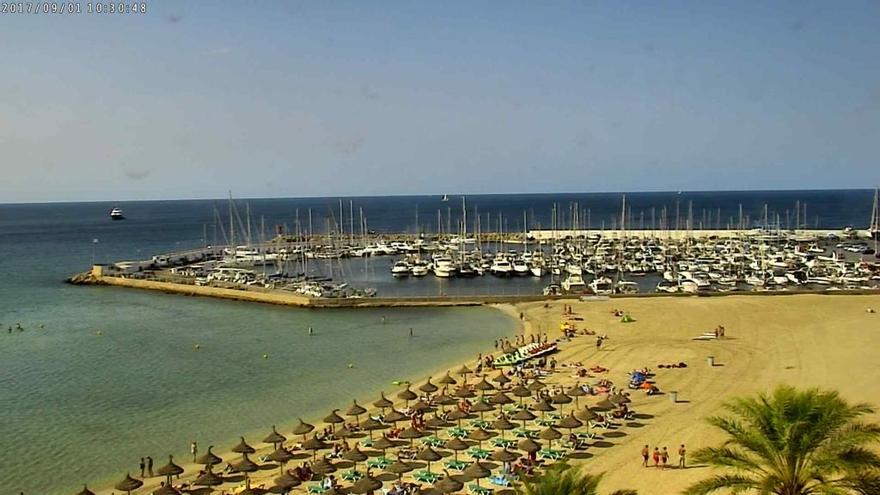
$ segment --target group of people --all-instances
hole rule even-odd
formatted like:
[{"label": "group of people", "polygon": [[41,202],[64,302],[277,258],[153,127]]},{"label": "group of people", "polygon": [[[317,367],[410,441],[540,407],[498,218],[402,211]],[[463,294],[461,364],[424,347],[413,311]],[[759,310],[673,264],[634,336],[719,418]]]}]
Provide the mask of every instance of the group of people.
[{"label": "group of people", "polygon": [[140,467],[141,478],[149,477],[153,477],[153,468],[154,462],[151,456],[147,456],[146,458],[142,457],[140,460],[139,468]]},{"label": "group of people", "polygon": [[[643,467],[649,467],[649,462],[653,460],[653,466],[665,469],[670,466],[669,461],[670,454],[665,446],[661,449],[655,446],[652,453],[648,445],[645,445],[641,452]],[[677,467],[683,470],[686,466],[686,449],[684,444],[681,444],[678,450],[678,462]]]}]

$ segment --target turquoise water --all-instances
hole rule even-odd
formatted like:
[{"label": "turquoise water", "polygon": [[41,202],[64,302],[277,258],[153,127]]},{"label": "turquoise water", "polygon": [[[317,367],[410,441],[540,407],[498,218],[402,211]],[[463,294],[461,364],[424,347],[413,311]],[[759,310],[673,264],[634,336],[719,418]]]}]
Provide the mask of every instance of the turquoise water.
[{"label": "turquoise water", "polygon": [[298,416],[316,419],[333,407],[347,407],[351,400],[379,390],[394,391],[393,380],[427,374],[450,362],[471,358],[475,349],[512,330],[515,322],[488,308],[315,311],[141,292],[115,288],[64,287],[57,290],[59,303],[26,313],[25,331],[0,334],[0,433],[4,450],[0,465],[1,493],[71,493],[85,482],[115,481],[128,470],[136,472],[140,456],[151,455],[160,466],[169,452],[184,456],[192,440],[224,450],[233,447],[239,434],[251,434],[251,443],[258,443],[274,423],[289,431]]}]

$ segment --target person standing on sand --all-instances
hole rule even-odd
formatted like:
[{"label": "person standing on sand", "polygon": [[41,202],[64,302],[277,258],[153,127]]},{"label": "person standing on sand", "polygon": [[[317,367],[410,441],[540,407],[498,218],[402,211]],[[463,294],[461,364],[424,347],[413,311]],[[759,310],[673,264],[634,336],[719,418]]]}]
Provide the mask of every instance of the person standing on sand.
[{"label": "person standing on sand", "polygon": [[648,467],[648,463],[650,454],[649,447],[648,445],[645,445],[642,450],[641,453],[643,461],[643,464],[642,462],[643,467]]},{"label": "person standing on sand", "polygon": [[197,442],[193,441],[191,444],[191,452],[194,464],[196,461],[198,450]]},{"label": "person standing on sand", "polygon": [[659,448],[655,447],[652,455],[653,457],[654,467],[658,467],[659,465],[660,459],[660,455]]},{"label": "person standing on sand", "polygon": [[147,472],[149,477],[153,477],[153,461],[152,457],[148,456],[147,459]]},{"label": "person standing on sand", "polygon": [[686,452],[685,445],[681,444],[680,448],[678,449],[679,459],[678,466],[681,470],[685,468],[686,459]]},{"label": "person standing on sand", "polygon": [[668,460],[669,455],[666,447],[663,447],[661,454],[661,461],[662,467],[664,470],[667,466]]},{"label": "person standing on sand", "polygon": [[602,336],[597,336],[596,345],[596,350],[599,351],[603,342],[603,340]]},{"label": "person standing on sand", "polygon": [[145,459],[142,457],[141,457],[139,466],[140,468],[140,472],[141,478],[144,478],[145,470]]}]

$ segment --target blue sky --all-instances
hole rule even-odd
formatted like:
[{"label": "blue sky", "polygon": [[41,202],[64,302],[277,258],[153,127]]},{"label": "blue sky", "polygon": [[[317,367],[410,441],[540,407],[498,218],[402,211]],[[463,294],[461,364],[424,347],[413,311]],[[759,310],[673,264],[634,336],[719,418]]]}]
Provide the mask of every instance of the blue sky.
[{"label": "blue sky", "polygon": [[146,15],[0,15],[0,172],[0,202],[223,197],[229,189],[238,197],[464,193],[874,187],[880,180],[880,2],[426,2],[151,1]]}]

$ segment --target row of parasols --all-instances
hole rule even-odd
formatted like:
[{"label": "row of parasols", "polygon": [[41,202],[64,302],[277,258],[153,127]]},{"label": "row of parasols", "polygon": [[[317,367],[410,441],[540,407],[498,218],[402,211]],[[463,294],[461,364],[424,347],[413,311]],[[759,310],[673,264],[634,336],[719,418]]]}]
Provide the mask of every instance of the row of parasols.
[{"label": "row of parasols", "polygon": [[[455,493],[463,488],[463,482],[447,474],[442,477],[431,472],[431,464],[444,458],[434,447],[453,451],[454,466],[461,467],[461,475],[476,482],[477,490],[481,479],[490,477],[493,466],[485,461],[510,463],[522,457],[509,449],[514,447],[530,456],[543,450],[537,439],[549,441],[548,452],[552,452],[553,442],[564,436],[557,428],[573,431],[600,419],[602,413],[616,408],[630,401],[626,394],[611,395],[593,406],[580,408],[579,398],[588,394],[578,385],[550,395],[541,392],[547,387],[538,377],[507,387],[513,381],[502,372],[492,378],[494,385],[484,377],[476,383],[467,384],[467,376],[473,372],[465,366],[456,372],[463,377],[463,383],[450,394],[449,388],[459,384],[449,373],[437,381],[442,390],[429,379],[417,388],[429,399],[423,400],[408,386],[398,394],[410,416],[394,408],[394,403],[383,395],[372,404],[382,413],[359,420],[369,412],[355,401],[343,414],[354,419],[358,427],[350,429],[336,408],[322,420],[330,427],[331,438],[319,437],[314,426],[301,420],[291,433],[302,438],[299,448],[312,454],[296,453],[283,445],[288,439],[274,428],[262,441],[273,446],[273,452],[259,459],[263,463],[274,463],[280,472],[268,489],[250,487],[250,474],[262,469],[271,468],[271,464],[260,465],[249,458],[257,451],[243,439],[230,450],[241,457],[229,463],[226,470],[237,474],[231,478],[214,473],[214,467],[224,462],[210,448],[195,461],[204,467],[189,485],[188,493],[211,493],[214,488],[228,482],[240,482],[243,474],[245,487],[239,494],[287,493],[303,483],[301,478],[283,469],[291,460],[311,457],[310,471],[320,476],[328,476],[339,468],[325,456],[318,458],[317,452],[334,448],[333,441],[369,434],[361,443],[374,451],[362,451],[357,443],[338,456],[355,464],[348,478],[355,482],[344,493],[364,494],[379,490],[383,483],[369,472],[361,473],[356,468],[372,456],[380,456],[373,466],[397,476],[398,480],[417,467],[411,460],[423,461],[428,465],[420,479],[432,481],[434,490],[440,493]],[[182,493],[171,481],[185,472],[169,455],[169,461],[155,472],[166,480],[159,488],[150,492],[156,495],[173,495]],[[374,440],[374,431],[392,428],[419,411],[436,413],[425,421],[425,430],[409,427],[401,430],[392,438],[386,433]],[[143,486],[143,482],[127,474],[114,488],[130,494]],[[474,450],[474,460],[469,463],[458,462],[459,451]],[[494,443],[499,448],[493,452],[483,450],[483,443],[497,437],[501,440]],[[471,408],[446,408],[477,397]],[[392,462],[386,457],[387,449],[400,448],[397,459]],[[423,447],[414,452],[414,439],[426,438]],[[537,420],[543,429],[529,430],[526,423]],[[513,429],[518,440],[505,439],[505,433]],[[461,422],[466,419],[474,419],[469,430],[463,428]],[[338,489],[331,487],[322,491],[323,495],[333,495]],[[491,422],[486,420],[485,413],[498,412]],[[78,495],[95,495],[85,486]],[[573,402],[574,406],[565,414],[564,408]],[[437,435],[445,431],[445,442]]]}]

